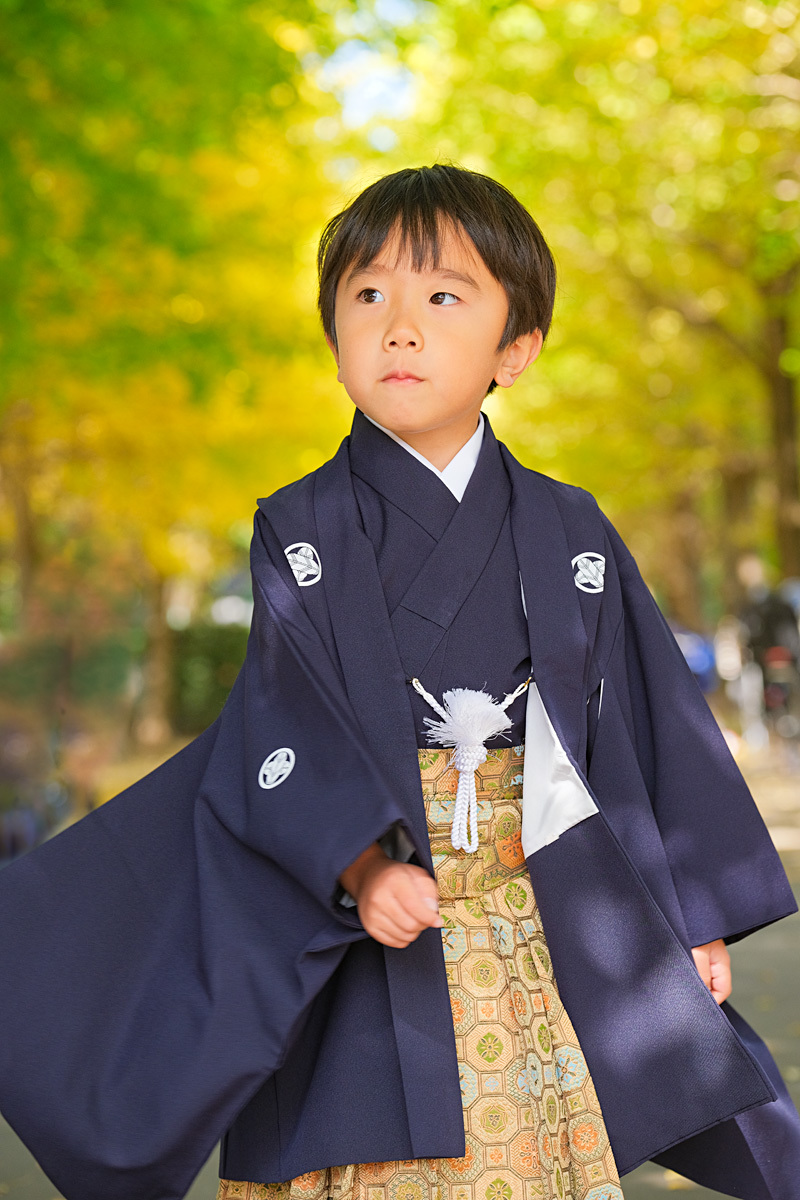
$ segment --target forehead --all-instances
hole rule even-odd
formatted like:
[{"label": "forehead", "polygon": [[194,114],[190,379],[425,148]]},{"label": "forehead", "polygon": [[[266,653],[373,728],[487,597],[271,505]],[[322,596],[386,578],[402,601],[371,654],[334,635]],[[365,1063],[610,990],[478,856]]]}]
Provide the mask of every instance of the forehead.
[{"label": "forehead", "polygon": [[354,258],[343,272],[342,282],[346,283],[367,271],[389,273],[400,271],[411,271],[422,274],[458,272],[477,280],[491,274],[465,229],[457,222],[441,220],[434,235],[427,231],[402,228],[398,221],[372,255],[361,253]]}]

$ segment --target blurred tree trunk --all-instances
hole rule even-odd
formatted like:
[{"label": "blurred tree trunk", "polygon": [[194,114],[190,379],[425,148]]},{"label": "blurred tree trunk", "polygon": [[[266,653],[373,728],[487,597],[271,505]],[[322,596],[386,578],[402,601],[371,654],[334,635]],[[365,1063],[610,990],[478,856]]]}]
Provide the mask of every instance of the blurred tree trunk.
[{"label": "blurred tree trunk", "polygon": [[13,557],[19,572],[18,585],[20,600],[18,633],[22,636],[27,632],[37,568],[41,560],[41,550],[36,523],[30,500],[30,484],[35,475],[32,457],[32,435],[29,427],[32,414],[31,405],[26,402],[19,402],[8,409],[0,431],[0,486],[7,499],[13,518]]},{"label": "blurred tree trunk", "polygon": [[667,516],[665,553],[662,562],[666,607],[670,616],[691,629],[701,631],[704,626],[702,595],[703,534],[702,523],[695,506],[695,492],[693,488],[684,488],[673,497]]},{"label": "blurred tree trunk", "polygon": [[153,573],[147,590],[148,600],[147,638],[142,669],[142,689],[135,717],[133,732],[135,742],[142,748],[157,748],[166,744],[173,735],[169,718],[169,704],[172,681],[172,642],[171,631],[166,619],[166,578],[162,575]]},{"label": "blurred tree trunk", "polygon": [[722,491],[721,526],[719,543],[723,572],[721,587],[723,604],[726,612],[737,612],[743,598],[742,589],[735,574],[738,556],[749,547],[749,533],[752,517],[755,489],[762,467],[757,456],[746,451],[728,455],[720,465]]},{"label": "blurred tree trunk", "polygon": [[[775,534],[782,576],[800,576],[800,479],[796,384],[794,377],[781,369],[781,356],[792,346],[790,306],[800,275],[800,261],[795,264],[758,289],[755,297],[761,301],[762,319],[751,334],[744,336],[728,328],[719,317],[709,315],[696,296],[661,292],[627,273],[626,277],[649,308],[658,305],[675,308],[692,327],[710,332],[757,370],[765,384],[771,447],[771,464],[775,488]],[[745,287],[752,286],[751,275],[738,263],[736,268],[728,255],[708,243],[705,248],[714,250],[721,265],[737,272],[737,283]]]},{"label": "blurred tree trunk", "polygon": [[765,356],[764,373],[767,384],[776,494],[776,537],[782,576],[800,576],[800,475],[798,471],[798,441],[796,387],[794,378],[780,369],[781,354],[790,346],[788,300],[798,272],[794,269],[781,276],[764,290],[766,310],[764,349]]}]

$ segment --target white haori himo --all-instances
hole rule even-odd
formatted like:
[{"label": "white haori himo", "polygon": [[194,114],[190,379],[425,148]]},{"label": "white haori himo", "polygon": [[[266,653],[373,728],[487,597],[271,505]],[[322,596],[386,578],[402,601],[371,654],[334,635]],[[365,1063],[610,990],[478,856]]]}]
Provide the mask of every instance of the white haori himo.
[{"label": "white haori himo", "polygon": [[459,772],[456,798],[451,830],[452,847],[472,853],[478,848],[477,815],[477,802],[475,771],[486,760],[488,751],[485,742],[511,728],[513,723],[504,710],[529,686],[530,677],[499,703],[488,692],[458,687],[444,693],[442,706],[424,688],[418,679],[409,680],[414,687],[441,717],[440,722],[426,716],[423,721],[429,728],[427,735],[429,742],[454,747],[451,763]]},{"label": "white haori himo", "polygon": [[450,762],[460,772],[451,831],[451,841],[454,848],[474,852],[477,848],[477,803],[475,771],[487,758],[486,741],[511,728],[513,723],[504,710],[529,687],[525,723],[525,757],[523,771],[523,813],[522,846],[526,857],[554,841],[569,828],[599,811],[571,762],[553,727],[536,686],[529,678],[499,703],[486,692],[458,687],[444,693],[442,707],[416,678],[409,681],[441,717],[440,722],[425,716],[428,741],[455,748]]}]

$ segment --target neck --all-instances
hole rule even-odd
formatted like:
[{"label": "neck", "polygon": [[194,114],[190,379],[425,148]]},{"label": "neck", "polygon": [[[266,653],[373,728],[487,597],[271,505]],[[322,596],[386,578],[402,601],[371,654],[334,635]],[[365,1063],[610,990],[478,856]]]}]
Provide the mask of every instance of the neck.
[{"label": "neck", "polygon": [[408,431],[401,429],[392,430],[395,434],[424,457],[441,472],[445,468],[476,431],[478,427],[479,414],[472,413],[445,426],[423,431]]}]

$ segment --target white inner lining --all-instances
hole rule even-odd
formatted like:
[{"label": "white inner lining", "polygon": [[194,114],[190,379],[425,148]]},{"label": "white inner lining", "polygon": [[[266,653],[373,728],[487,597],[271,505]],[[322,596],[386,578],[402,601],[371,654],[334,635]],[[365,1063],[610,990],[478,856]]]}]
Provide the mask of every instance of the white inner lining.
[{"label": "white inner lining", "polygon": [[523,766],[522,847],[526,858],[559,837],[564,831],[599,811],[560,742],[544,706],[537,686],[533,681],[528,689],[525,730],[525,749]]}]

